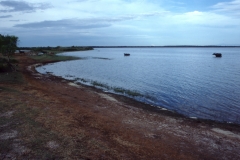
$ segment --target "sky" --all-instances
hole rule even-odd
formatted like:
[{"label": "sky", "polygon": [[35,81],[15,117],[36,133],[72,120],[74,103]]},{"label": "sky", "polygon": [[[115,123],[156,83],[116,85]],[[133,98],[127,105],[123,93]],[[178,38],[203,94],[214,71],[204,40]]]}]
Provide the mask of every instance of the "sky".
[{"label": "sky", "polygon": [[240,45],[240,0],[60,0],[0,0],[0,34],[7,35],[14,35],[19,37],[19,46],[26,47],[53,46],[153,46],[176,45]]}]

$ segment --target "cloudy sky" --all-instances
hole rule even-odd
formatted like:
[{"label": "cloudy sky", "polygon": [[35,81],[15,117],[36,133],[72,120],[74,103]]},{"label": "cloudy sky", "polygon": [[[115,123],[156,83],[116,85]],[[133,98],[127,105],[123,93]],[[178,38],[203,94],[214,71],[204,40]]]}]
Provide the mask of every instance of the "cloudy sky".
[{"label": "cloudy sky", "polygon": [[60,0],[0,0],[0,34],[16,35],[20,38],[19,46],[70,46],[75,45],[80,46],[103,45],[145,45],[149,46],[166,45],[240,45],[240,0]]}]

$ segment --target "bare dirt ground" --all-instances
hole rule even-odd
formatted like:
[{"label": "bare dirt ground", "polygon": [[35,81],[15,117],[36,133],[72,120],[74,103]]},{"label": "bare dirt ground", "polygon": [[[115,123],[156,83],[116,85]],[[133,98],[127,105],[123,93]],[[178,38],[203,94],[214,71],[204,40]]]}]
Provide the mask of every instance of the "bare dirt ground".
[{"label": "bare dirt ground", "polygon": [[5,80],[0,81],[0,159],[125,159],[182,159],[186,160],[207,159],[217,159],[236,160],[240,159],[240,125],[226,124],[208,121],[189,119],[171,112],[155,109],[150,106],[125,97],[106,93],[94,88],[81,85],[49,75],[43,75],[36,73],[34,67],[35,61],[27,57],[19,57],[21,75],[8,74],[12,77],[13,81]]}]

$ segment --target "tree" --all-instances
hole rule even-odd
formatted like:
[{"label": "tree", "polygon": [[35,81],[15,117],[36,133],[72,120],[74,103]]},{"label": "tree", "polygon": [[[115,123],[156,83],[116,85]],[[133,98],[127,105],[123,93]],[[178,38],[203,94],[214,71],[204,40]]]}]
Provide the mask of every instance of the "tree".
[{"label": "tree", "polygon": [[17,48],[18,41],[18,37],[10,35],[5,35],[5,36],[0,34],[0,52],[2,55],[7,57],[7,62],[8,66],[12,68],[13,69],[14,69],[13,65],[10,62],[10,56],[13,55]]},{"label": "tree", "polygon": [[9,58],[16,50],[17,49],[18,37],[14,36],[7,35],[5,36],[0,34],[0,52],[1,52],[3,56],[7,56],[8,58],[9,60]]}]

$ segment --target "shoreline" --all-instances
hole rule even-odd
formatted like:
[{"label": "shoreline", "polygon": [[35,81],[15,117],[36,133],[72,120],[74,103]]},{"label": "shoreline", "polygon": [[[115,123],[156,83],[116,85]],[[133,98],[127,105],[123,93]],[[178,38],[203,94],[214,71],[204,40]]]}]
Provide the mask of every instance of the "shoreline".
[{"label": "shoreline", "polygon": [[[44,76],[50,77],[58,79],[61,81],[66,82],[68,82],[68,85],[75,87],[85,87],[98,92],[113,96],[114,97],[122,97],[119,99],[129,99],[126,101],[132,101],[132,103],[136,103],[141,104],[139,108],[143,109],[147,111],[153,112],[173,117],[186,119],[188,121],[193,121],[197,123],[204,123],[209,125],[213,125],[217,124],[221,126],[225,126],[226,125],[240,127],[240,124],[231,122],[220,121],[195,117],[189,117],[187,116],[174,111],[172,111],[164,107],[158,106],[156,106],[140,101],[137,100],[132,97],[129,97],[121,94],[110,92],[106,92],[101,88],[96,87],[92,85],[87,85],[80,82],[75,83],[77,82],[75,80],[71,80],[63,78],[64,77],[54,75],[50,73],[45,74],[39,73],[36,69],[36,67],[42,66],[53,63],[57,63],[55,62],[49,62],[45,63],[41,63],[35,64],[28,67],[34,67],[32,73],[34,74],[32,75],[37,75],[41,74],[41,77],[46,77]],[[139,106],[134,106],[137,107]]]},{"label": "shoreline", "polygon": [[63,78],[64,77],[54,75],[50,73],[45,74],[39,73],[36,69],[36,67],[43,66],[47,64],[54,63],[56,62],[51,62],[49,63],[41,64],[41,63],[33,65],[33,66],[30,67],[34,67],[33,75],[36,74],[41,74],[42,77],[46,76],[56,78],[61,80],[59,81],[64,81],[69,83],[67,84],[74,87],[78,87],[77,88],[81,86],[92,89],[92,90],[109,95],[113,96],[114,97],[123,97],[120,99],[130,99],[127,101],[134,101],[131,103],[137,103],[141,104],[141,107],[140,108],[145,110],[148,111],[157,113],[162,114],[167,116],[178,117],[183,118],[190,121],[195,121],[198,123],[204,122],[205,123],[211,125],[215,124],[224,125],[230,125],[240,127],[240,124],[231,122],[221,121],[213,120],[209,119],[205,119],[196,117],[189,117],[187,116],[174,111],[172,111],[164,107],[159,106],[155,106],[151,104],[150,104],[140,101],[137,100],[132,97],[130,97],[120,94],[112,92],[105,91],[101,88],[96,87],[92,85],[87,85],[83,83],[79,82],[74,81],[76,80],[71,80]]},{"label": "shoreline", "polygon": [[[194,120],[203,122],[211,124],[214,123],[218,123],[224,125],[229,125],[240,126],[240,123],[239,123],[224,121],[209,119],[202,118],[196,117],[192,117],[179,113],[175,111],[170,110],[165,107],[161,106],[155,106],[157,105],[147,103],[143,101],[140,101],[134,98],[134,96],[129,95],[126,93],[125,93],[126,95],[123,94],[124,92],[123,93],[119,92],[119,93],[114,91],[114,87],[106,86],[108,85],[100,82],[95,81],[97,82],[95,83],[99,83],[99,86],[91,83],[93,81],[89,80],[86,80],[90,84],[85,84],[76,80],[65,79],[65,78],[60,76],[61,79],[77,84],[82,85],[86,87],[91,87],[89,88],[97,89],[105,93],[107,93],[114,95],[121,96],[132,99],[133,100],[137,102],[142,103],[147,106],[143,107],[147,110],[151,110],[151,111],[160,113],[162,112],[167,115],[172,115],[178,117],[183,117],[190,120]],[[47,65],[47,64],[59,62],[60,61],[55,61],[57,62],[45,62],[40,65],[42,66]],[[72,57],[73,59],[66,60],[68,61],[76,59],[82,59],[79,57]],[[59,78],[60,77],[46,72],[47,76],[48,75],[54,76]],[[44,75],[45,74],[40,73],[35,69],[34,72]],[[144,95],[142,95],[139,93],[141,97],[147,97]],[[107,90],[107,92],[104,91],[104,89],[107,89]],[[123,88],[122,88],[124,90],[128,90]],[[108,90],[110,90],[110,92],[108,92]],[[83,77],[84,81],[86,81],[85,80]],[[36,68],[37,67],[39,66],[34,67]],[[66,55],[65,57],[67,57]],[[95,82],[94,80],[93,82]]]},{"label": "shoreline", "polygon": [[[21,70],[23,76],[24,82],[20,84],[0,83],[0,91],[1,103],[3,108],[0,112],[0,118],[4,117],[7,119],[6,124],[0,124],[0,143],[11,139],[10,146],[16,146],[15,140],[18,139],[18,148],[25,148],[18,152],[13,149],[6,151],[1,148],[0,157],[14,155],[21,158],[42,158],[46,153],[50,154],[52,158],[65,159],[125,159],[233,159],[239,159],[240,141],[240,125],[221,123],[210,121],[190,119],[168,111],[158,111],[149,105],[134,100],[130,98],[119,95],[104,92],[99,89],[93,87],[76,84],[69,80],[50,75],[42,75],[36,72],[35,67],[27,67],[39,63],[27,57],[18,57],[22,59]],[[25,117],[29,117],[24,122]],[[6,139],[6,133],[9,133]]]}]

